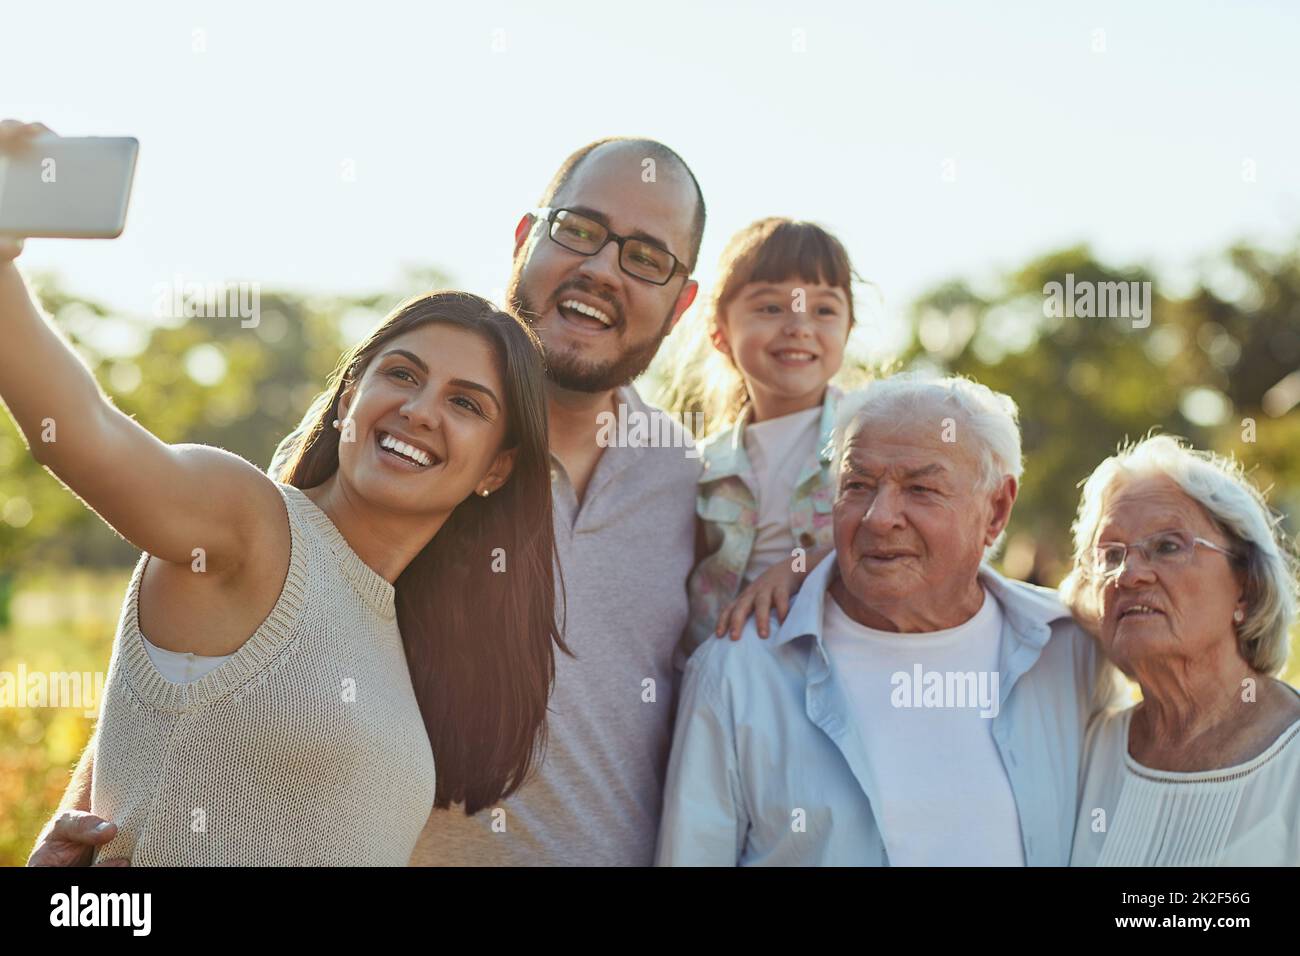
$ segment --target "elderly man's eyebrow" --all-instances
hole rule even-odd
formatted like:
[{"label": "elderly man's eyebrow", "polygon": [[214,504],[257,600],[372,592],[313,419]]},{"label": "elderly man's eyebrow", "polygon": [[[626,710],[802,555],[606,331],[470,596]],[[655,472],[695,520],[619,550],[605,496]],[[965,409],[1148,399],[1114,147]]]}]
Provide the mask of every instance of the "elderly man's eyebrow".
[{"label": "elderly man's eyebrow", "polygon": [[944,476],[948,471],[947,467],[940,463],[933,463],[917,468],[908,470],[904,472],[904,477],[908,479],[935,476]]},{"label": "elderly man's eyebrow", "polygon": [[[578,205],[570,204],[562,207],[596,221],[607,228],[611,228],[608,215],[589,207]],[[636,230],[625,234],[625,238],[637,239],[658,247],[666,252],[670,251],[667,243],[660,238],[643,230]]]}]

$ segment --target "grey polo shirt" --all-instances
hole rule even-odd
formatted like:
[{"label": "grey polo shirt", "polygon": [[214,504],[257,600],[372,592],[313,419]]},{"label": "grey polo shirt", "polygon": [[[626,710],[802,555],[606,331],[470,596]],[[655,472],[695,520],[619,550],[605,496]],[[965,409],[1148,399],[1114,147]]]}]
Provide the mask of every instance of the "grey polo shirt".
[{"label": "grey polo shirt", "polygon": [[433,812],[415,849],[413,865],[652,865],[671,735],[676,673],[672,665],[674,649],[688,621],[687,581],[694,558],[695,493],[700,461],[685,444],[684,432],[671,417],[643,401],[631,386],[616,392],[628,415],[627,438],[635,441],[640,430],[653,437],[637,447],[619,443],[605,447],[580,505],[563,466],[553,457],[554,526],[567,603],[564,637],[575,657],[556,654],[557,678],[549,709],[547,752],[530,781],[512,797],[469,818],[459,809]]}]

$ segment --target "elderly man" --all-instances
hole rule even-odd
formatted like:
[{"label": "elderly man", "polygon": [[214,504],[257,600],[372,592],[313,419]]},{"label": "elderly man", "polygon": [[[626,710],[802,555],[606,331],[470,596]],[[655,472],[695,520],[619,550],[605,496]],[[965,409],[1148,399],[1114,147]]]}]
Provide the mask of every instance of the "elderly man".
[{"label": "elderly man", "polygon": [[1069,861],[1084,730],[1090,715],[1113,697],[1102,656],[1052,592],[1005,579],[982,562],[1001,539],[1016,497],[1022,461],[1015,403],[969,380],[897,377],[876,382],[844,400],[834,438],[838,486],[834,514],[834,551],[811,572],[788,616],[769,641],[759,640],[752,620],[739,642],[711,641],[689,661],[678,714],[658,844],[660,864],[891,865],[1065,865]]}]

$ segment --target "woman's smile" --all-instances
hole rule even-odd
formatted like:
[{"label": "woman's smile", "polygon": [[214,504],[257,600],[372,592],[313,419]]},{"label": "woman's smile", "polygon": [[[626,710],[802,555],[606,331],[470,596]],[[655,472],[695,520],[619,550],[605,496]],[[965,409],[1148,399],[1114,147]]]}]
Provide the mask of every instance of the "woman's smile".
[{"label": "woman's smile", "polygon": [[376,449],[379,456],[387,464],[409,471],[422,471],[442,463],[443,459],[425,447],[400,439],[385,431],[376,431]]}]

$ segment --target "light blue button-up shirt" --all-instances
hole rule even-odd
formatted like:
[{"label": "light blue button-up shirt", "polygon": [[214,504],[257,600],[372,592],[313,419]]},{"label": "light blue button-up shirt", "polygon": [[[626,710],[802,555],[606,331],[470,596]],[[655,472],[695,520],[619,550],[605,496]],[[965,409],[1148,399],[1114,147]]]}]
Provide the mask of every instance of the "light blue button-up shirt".
[{"label": "light blue button-up shirt", "polygon": [[[738,642],[712,639],[695,652],[687,665],[677,716],[658,842],[659,865],[889,865],[885,836],[872,809],[877,791],[849,699],[822,637],[824,595],[838,569],[833,552],[810,573],[785,621],[768,640],[759,639],[752,619]],[[983,566],[979,578],[1004,613],[998,656],[1000,706],[990,728],[1015,800],[1026,863],[1032,866],[1067,866],[1070,857],[1085,728],[1091,713],[1120,701],[1118,685],[1094,640],[1077,626],[1054,592],[1008,579]],[[960,799],[960,781],[954,781],[954,799]]]}]

